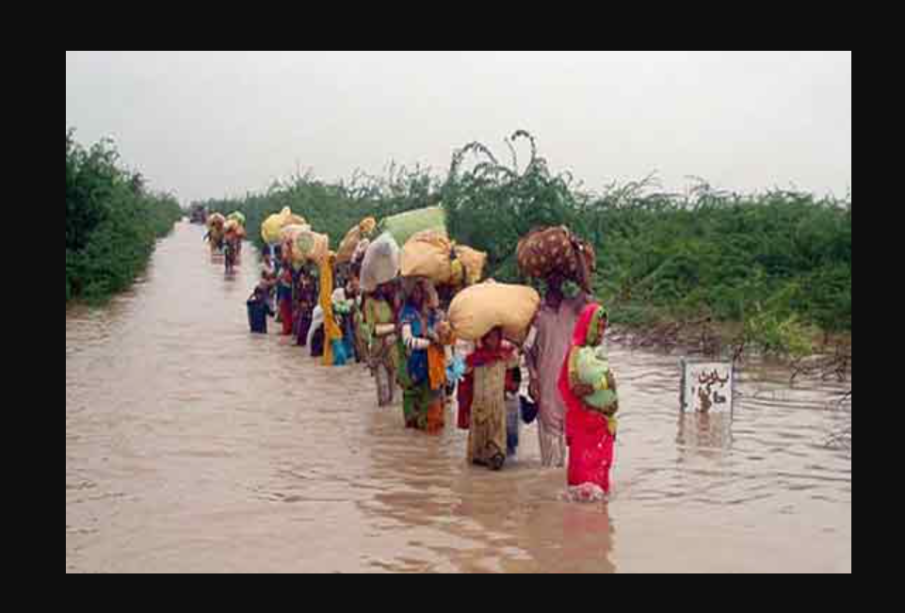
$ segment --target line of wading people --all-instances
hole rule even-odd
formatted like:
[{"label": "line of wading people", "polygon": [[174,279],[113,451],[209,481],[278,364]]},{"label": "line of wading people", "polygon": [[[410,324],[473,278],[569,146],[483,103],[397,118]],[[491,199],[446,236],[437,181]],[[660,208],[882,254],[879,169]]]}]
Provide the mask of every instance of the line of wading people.
[{"label": "line of wading people", "polygon": [[[329,367],[354,363],[366,365],[376,382],[378,406],[387,407],[398,402],[397,387],[401,388],[402,411],[406,427],[434,434],[442,432],[454,398],[458,406],[457,427],[468,431],[467,461],[499,471],[518,452],[520,424],[537,420],[542,466],[563,468],[567,457],[569,494],[577,500],[601,500],[609,493],[617,426],[615,415],[619,408],[615,379],[602,346],[608,322],[607,310],[593,300],[589,281],[595,255],[573,258],[571,264],[555,265],[558,248],[551,237],[546,254],[519,253],[520,266],[543,281],[544,293],[522,339],[512,340],[499,325],[471,343],[457,338],[448,311],[458,291],[422,278],[394,278],[363,292],[361,285],[361,258],[337,267],[334,253],[320,265],[288,266],[282,260],[278,245],[263,255],[261,278],[248,302],[251,331],[267,334],[267,316],[276,317],[282,332]],[[522,393],[522,367],[528,372],[527,395]],[[574,279],[578,289],[567,293],[564,287]],[[575,251],[588,249],[587,245],[574,242]]]}]

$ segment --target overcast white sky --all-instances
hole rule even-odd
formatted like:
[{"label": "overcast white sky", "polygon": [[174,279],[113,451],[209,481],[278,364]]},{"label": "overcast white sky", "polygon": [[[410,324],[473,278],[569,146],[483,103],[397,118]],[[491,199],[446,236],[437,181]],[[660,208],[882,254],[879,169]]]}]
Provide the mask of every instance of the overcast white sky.
[{"label": "overcast white sky", "polygon": [[66,122],[84,146],[106,135],[114,138],[127,165],[143,172],[153,188],[173,191],[183,202],[265,189],[273,179],[293,174],[297,166],[329,181],[349,177],[356,168],[379,175],[391,160],[411,166],[419,163],[445,173],[453,150],[475,139],[486,143],[502,161],[510,158],[503,139],[519,128],[532,132],[554,171],[569,169],[593,190],[613,180],[637,180],[656,170],[664,188],[680,190],[688,186],[687,175],[701,176],[717,187],[746,192],[779,186],[843,196],[851,186],[852,53],[794,52],[66,52]]}]

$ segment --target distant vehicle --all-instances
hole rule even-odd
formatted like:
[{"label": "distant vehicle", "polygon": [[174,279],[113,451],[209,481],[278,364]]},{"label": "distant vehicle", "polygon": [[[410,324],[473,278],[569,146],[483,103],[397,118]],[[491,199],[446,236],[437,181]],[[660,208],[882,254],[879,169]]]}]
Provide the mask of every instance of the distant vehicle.
[{"label": "distant vehicle", "polygon": [[201,205],[193,205],[190,212],[190,217],[191,223],[204,225],[207,221],[207,217],[208,213],[205,207]]}]

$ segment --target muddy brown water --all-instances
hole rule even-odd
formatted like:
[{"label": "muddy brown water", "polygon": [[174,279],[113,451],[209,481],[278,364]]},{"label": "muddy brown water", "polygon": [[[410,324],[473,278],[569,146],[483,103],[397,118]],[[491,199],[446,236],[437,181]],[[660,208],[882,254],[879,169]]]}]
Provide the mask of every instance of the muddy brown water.
[{"label": "muddy brown water", "polygon": [[565,471],[540,469],[535,425],[523,429],[519,459],[497,474],[464,463],[466,434],[449,426],[440,438],[404,430],[400,408],[378,409],[372,380],[361,367],[324,368],[275,333],[253,337],[248,331],[244,302],[257,277],[252,250],[230,280],[205,251],[200,227],[179,223],[174,234],[160,243],[147,274],[134,288],[102,309],[66,308],[66,569],[70,572],[851,572],[852,464],[850,438],[851,407],[831,408],[843,386],[825,382],[800,382],[790,389],[786,373],[756,367],[743,372],[733,415],[680,416],[678,357],[611,347],[611,362],[620,376],[622,407],[612,501],[602,506],[564,502]]}]

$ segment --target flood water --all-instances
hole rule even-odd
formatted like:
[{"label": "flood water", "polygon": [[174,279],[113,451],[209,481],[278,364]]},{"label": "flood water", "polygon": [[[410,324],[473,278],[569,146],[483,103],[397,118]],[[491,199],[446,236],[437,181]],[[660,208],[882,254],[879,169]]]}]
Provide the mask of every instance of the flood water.
[{"label": "flood water", "polygon": [[244,302],[256,282],[258,268],[250,247],[235,277],[228,279],[207,252],[201,227],[182,224],[159,245],[147,274],[134,288],[102,309],[66,308],[66,570],[70,572],[851,572],[852,464],[850,442],[840,442],[839,434],[851,430],[851,407],[833,408],[833,400],[844,388],[837,383],[800,381],[790,389],[787,374],[758,367],[743,371],[733,415],[679,416],[679,357],[610,347],[611,362],[620,380],[621,414],[612,499],[607,505],[564,502],[565,470],[540,468],[536,426],[524,427],[518,460],[497,474],[464,463],[467,432],[456,430],[454,413],[447,414],[447,431],[439,438],[404,429],[401,408],[378,409],[373,381],[363,367],[325,368],[271,329],[268,336],[249,335]]}]

